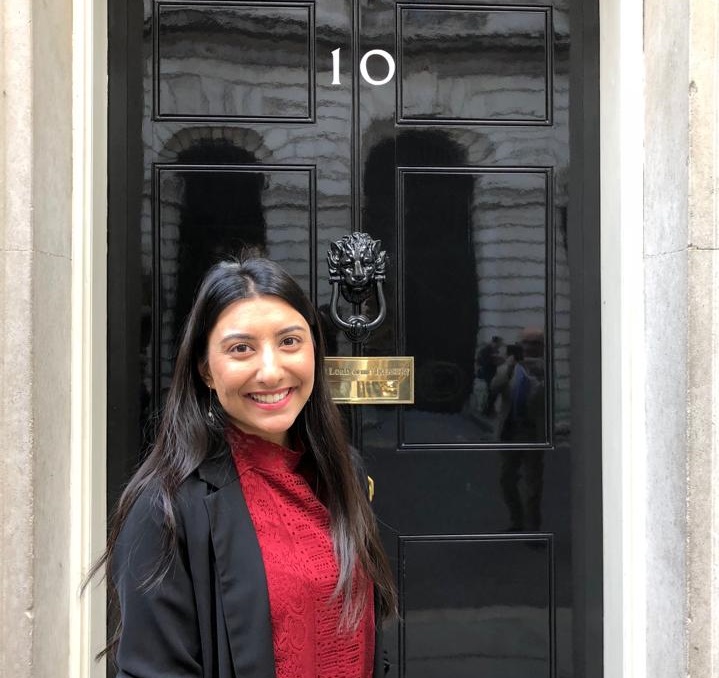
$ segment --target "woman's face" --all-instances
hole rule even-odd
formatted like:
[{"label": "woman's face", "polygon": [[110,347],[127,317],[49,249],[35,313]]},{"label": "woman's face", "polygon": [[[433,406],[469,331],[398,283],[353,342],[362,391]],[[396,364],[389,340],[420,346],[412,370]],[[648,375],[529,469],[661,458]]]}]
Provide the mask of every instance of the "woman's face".
[{"label": "woman's face", "polygon": [[243,431],[282,445],[288,445],[288,431],[310,396],[314,383],[314,346],[310,328],[303,316],[290,305],[278,297],[267,295],[240,300],[228,306],[220,315],[208,338],[207,363],[200,369],[206,383],[216,392],[216,396],[232,422]]}]

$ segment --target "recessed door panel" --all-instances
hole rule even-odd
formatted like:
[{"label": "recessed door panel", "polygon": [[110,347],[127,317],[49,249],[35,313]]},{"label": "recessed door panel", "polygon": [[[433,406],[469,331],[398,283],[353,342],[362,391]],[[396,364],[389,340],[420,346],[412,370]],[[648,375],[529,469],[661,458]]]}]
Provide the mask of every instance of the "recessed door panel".
[{"label": "recessed door panel", "polygon": [[[551,535],[509,537],[416,537],[400,539],[402,608],[399,646],[406,675],[420,678],[444,675],[470,678],[476,676],[546,678],[552,675],[555,637],[553,569]],[[436,581],[443,581],[442,588],[435,585]]]},{"label": "recessed door panel", "polygon": [[416,167],[398,169],[399,205],[398,239],[402,242],[400,265],[403,271],[402,328],[406,341],[405,353],[416,357],[416,406],[402,409],[401,445],[509,443],[546,443],[547,413],[546,344],[549,310],[546,293],[551,275],[548,252],[551,221],[550,205],[552,178],[550,170],[498,169],[457,167],[436,169]]},{"label": "recessed door panel", "polygon": [[310,121],[314,116],[314,3],[285,3],[280,6],[264,3],[230,2],[158,2],[154,7],[153,19],[155,50],[154,64],[156,73],[154,85],[156,118],[178,118],[186,120],[263,121]]},{"label": "recessed door panel", "polygon": [[[144,384],[149,392],[156,392],[162,398],[170,383],[177,339],[190,308],[198,280],[219,256],[252,247],[266,251],[270,257],[280,260],[308,294],[311,290],[311,260],[315,248],[314,199],[314,166],[269,166],[237,165],[185,165],[177,164],[155,164],[153,226],[153,259],[148,259],[147,280],[153,285],[155,317],[151,319],[156,343],[153,347],[158,360],[152,360],[152,352],[147,354]],[[155,377],[159,382],[153,383],[153,367],[159,370]]]},{"label": "recessed door panel", "polygon": [[399,93],[398,118],[403,122],[507,124],[551,124],[552,60],[552,7],[514,7],[510,6],[397,3],[397,32],[399,71]]}]

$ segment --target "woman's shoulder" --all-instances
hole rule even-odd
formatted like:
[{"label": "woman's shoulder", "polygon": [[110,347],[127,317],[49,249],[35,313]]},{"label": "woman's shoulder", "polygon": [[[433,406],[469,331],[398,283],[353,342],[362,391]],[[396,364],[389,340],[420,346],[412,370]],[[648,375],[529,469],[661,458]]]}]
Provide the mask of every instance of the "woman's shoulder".
[{"label": "woman's shoulder", "polygon": [[174,490],[168,491],[158,477],[148,479],[138,492],[123,522],[123,533],[130,536],[137,531],[164,533],[170,519],[174,523],[179,537],[186,528],[191,529],[199,527],[206,515],[204,499],[217,488],[232,481],[236,476],[234,465],[223,453],[207,459],[185,477]]},{"label": "woman's shoulder", "polygon": [[153,479],[142,488],[127,513],[122,523],[115,546],[113,569],[116,571],[124,565],[132,564],[136,566],[137,562],[154,563],[165,553],[168,542],[169,528],[171,524],[176,546],[183,550],[189,542],[195,541],[198,533],[206,531],[202,498],[206,492],[206,486],[195,471],[181,483],[172,497],[163,492],[159,480]]},{"label": "woman's shoulder", "polygon": [[127,513],[123,526],[123,533],[131,532],[139,528],[143,530],[161,530],[166,521],[170,509],[179,528],[184,519],[186,513],[198,507],[206,492],[206,484],[200,478],[196,470],[183,480],[171,496],[163,490],[161,483],[158,479],[152,479],[140,490]]}]

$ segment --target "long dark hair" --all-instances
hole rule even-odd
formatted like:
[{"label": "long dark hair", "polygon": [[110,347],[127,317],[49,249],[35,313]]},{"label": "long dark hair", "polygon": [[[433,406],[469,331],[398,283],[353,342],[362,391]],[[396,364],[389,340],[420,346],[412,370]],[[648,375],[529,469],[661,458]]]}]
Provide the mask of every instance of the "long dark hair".
[{"label": "long dark hair", "polygon": [[[357,566],[376,584],[379,595],[378,617],[386,617],[397,609],[391,571],[382,547],[366,489],[355,465],[339,412],[330,395],[323,370],[324,344],[319,315],[295,280],[277,264],[267,259],[255,257],[243,260],[227,260],[214,265],[203,279],[183,329],[170,389],[160,418],[155,441],[148,455],[123,492],[111,520],[107,549],[91,570],[88,580],[104,565],[106,569],[110,602],[116,605],[117,597],[110,571],[115,544],[132,506],[144,490],[152,491],[164,518],[163,558],[144,584],[149,588],[160,582],[170,567],[177,539],[174,500],[181,484],[207,457],[228,452],[224,434],[227,418],[216,398],[212,399],[200,371],[206,360],[208,337],[223,310],[236,301],[257,296],[271,295],[282,299],[302,315],[311,329],[315,356],[314,387],[310,398],[293,424],[290,435],[312,457],[318,482],[318,491],[328,508],[333,543],[339,566],[336,594],[342,595],[342,624],[353,628],[359,621],[366,602],[363,595],[352,595]],[[121,621],[102,654],[114,651],[121,632]],[[207,416],[210,407],[214,417]]]}]

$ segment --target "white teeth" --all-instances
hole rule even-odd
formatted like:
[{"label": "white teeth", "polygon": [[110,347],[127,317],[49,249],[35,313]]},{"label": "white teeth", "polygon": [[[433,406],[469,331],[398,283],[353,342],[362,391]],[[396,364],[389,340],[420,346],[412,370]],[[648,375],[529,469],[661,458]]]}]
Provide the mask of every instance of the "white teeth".
[{"label": "white teeth", "polygon": [[250,394],[250,397],[255,401],[260,403],[269,404],[275,403],[280,401],[284,399],[289,393],[289,388],[287,390],[279,393],[273,394]]}]

